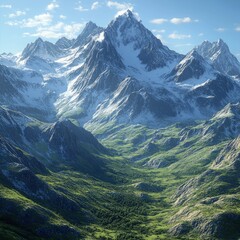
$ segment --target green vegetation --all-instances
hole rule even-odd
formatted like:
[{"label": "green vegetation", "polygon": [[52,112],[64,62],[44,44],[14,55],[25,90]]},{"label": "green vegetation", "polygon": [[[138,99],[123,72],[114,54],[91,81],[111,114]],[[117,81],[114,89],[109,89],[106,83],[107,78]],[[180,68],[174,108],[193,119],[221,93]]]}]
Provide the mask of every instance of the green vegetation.
[{"label": "green vegetation", "polygon": [[[109,155],[101,155],[101,159],[105,159],[107,180],[102,180],[89,174],[79,172],[71,170],[63,170],[45,175],[38,174],[37,177],[49,185],[51,189],[78,206],[80,211],[69,213],[65,210],[57,209],[49,203],[45,204],[41,201],[28,197],[15,190],[10,189],[7,185],[0,185],[0,198],[15,202],[20,209],[25,209],[27,206],[36,210],[37,214],[44,214],[48,217],[44,224],[65,225],[72,227],[82,234],[77,239],[113,239],[117,240],[146,239],[152,240],[163,239],[200,239],[204,236],[209,237],[207,230],[204,230],[204,224],[208,223],[214,225],[216,221],[224,221],[221,214],[226,213],[240,214],[239,178],[234,171],[227,168],[221,169],[213,169],[212,165],[214,160],[218,157],[224,147],[228,145],[231,140],[226,140],[212,144],[208,144],[208,137],[204,137],[200,134],[194,134],[184,137],[183,126],[178,124],[162,129],[149,129],[139,125],[133,126],[116,126],[112,129],[111,124],[98,129],[93,132],[100,138],[103,145],[113,150],[115,154]],[[6,221],[6,216],[0,212],[0,239],[40,239],[36,233],[24,228],[19,223],[13,224]],[[194,131],[204,126],[200,124],[193,123],[188,129]],[[35,149],[46,151],[46,145],[37,145]],[[232,232],[236,233],[237,219],[233,224]],[[180,186],[187,183],[186,187],[181,190]],[[199,227],[195,231],[193,225]],[[229,239],[227,235],[222,239]],[[103,136],[104,131],[109,133]],[[232,218],[230,214],[226,219]],[[215,239],[220,239],[217,234]]]}]

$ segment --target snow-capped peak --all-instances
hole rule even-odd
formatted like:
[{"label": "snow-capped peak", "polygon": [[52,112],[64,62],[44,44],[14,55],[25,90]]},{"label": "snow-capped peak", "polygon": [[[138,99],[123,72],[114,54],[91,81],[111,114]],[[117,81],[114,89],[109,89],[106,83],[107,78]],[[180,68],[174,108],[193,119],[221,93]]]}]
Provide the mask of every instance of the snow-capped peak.
[{"label": "snow-capped peak", "polygon": [[[231,67],[238,67],[226,44],[222,40],[212,43],[205,41],[200,47],[193,50],[184,56],[172,51],[162,44],[142,23],[136,14],[128,10],[119,15],[104,29],[92,22],[88,23],[75,41],[64,38],[59,39],[55,44],[45,41],[40,38],[26,47],[22,55],[22,61],[18,59],[16,67],[21,67],[21,71],[9,71],[5,73],[5,67],[0,73],[0,77],[8,87],[2,89],[1,99],[2,103],[8,105],[10,99],[13,106],[24,107],[28,105],[32,108],[39,110],[33,112],[33,116],[50,108],[50,113],[45,119],[71,117],[75,118],[81,123],[113,120],[126,122],[145,123],[149,122],[153,124],[169,118],[173,121],[183,119],[208,116],[230,101],[239,101],[238,94],[240,88],[234,80],[216,71],[217,66],[226,72]],[[3,60],[13,57],[2,56]],[[12,94],[4,98],[6,92]],[[28,71],[26,68],[39,72]],[[146,115],[151,116],[146,120]]]},{"label": "snow-capped peak", "polygon": [[201,56],[194,50],[193,50],[188,53],[187,54],[179,63],[179,64],[177,65],[182,66],[188,62],[194,60],[192,59],[197,59]]},{"label": "snow-capped peak", "polygon": [[73,46],[73,48],[74,48],[85,45],[86,43],[90,41],[92,37],[96,35],[101,33],[104,29],[98,26],[94,23],[90,21],[85,26],[85,27],[77,38]]},{"label": "snow-capped peak", "polygon": [[220,37],[217,41],[218,44],[226,44]]},{"label": "snow-capped peak", "polygon": [[138,21],[142,21],[141,20],[138,14],[139,13],[134,12],[129,9],[124,9],[126,10],[119,11],[115,17],[115,19],[120,18],[126,18],[133,19]]},{"label": "snow-capped peak", "polygon": [[212,68],[196,50],[197,49],[194,49],[188,53],[176,66],[169,75],[171,80],[173,79],[176,82],[183,82],[187,80],[194,79],[198,79],[207,73],[207,77],[209,77],[210,72],[212,72]]},{"label": "snow-capped peak", "polygon": [[[136,14],[129,10],[127,10],[112,21],[105,30],[105,36],[107,36],[122,58],[122,59],[126,59],[126,55],[131,55],[131,62],[133,63],[142,64],[145,69],[149,71],[159,68],[165,67],[169,63],[180,56],[174,52],[170,50],[162,44],[160,40],[155,37],[139,20]],[[127,64],[131,67],[135,67],[136,64]]]},{"label": "snow-capped peak", "polygon": [[95,40],[99,42],[101,42],[105,39],[105,35],[104,31],[102,32],[97,36]]},{"label": "snow-capped peak", "polygon": [[119,45],[122,43],[123,45],[127,45],[134,42],[134,48],[136,49],[142,47],[139,45],[143,45],[143,42],[148,41],[149,41],[152,36],[151,35],[148,31],[140,22],[136,17],[136,16],[132,11],[128,10],[122,13],[122,14],[117,16],[108,26],[106,30],[107,33],[111,39],[113,44],[115,45]]},{"label": "snow-capped peak", "polygon": [[37,44],[41,44],[45,41],[41,40],[43,39],[39,37],[39,38],[36,39],[35,43]]},{"label": "snow-capped peak", "polygon": [[70,40],[65,37],[63,37],[59,39],[55,44],[57,46],[61,49],[66,49],[71,47],[74,41],[75,40]]},{"label": "snow-capped peak", "polygon": [[0,54],[0,64],[7,66],[12,67],[15,65],[16,65],[16,61],[18,57],[17,55],[13,55],[12,53],[4,53]]},{"label": "snow-capped peak", "polygon": [[44,41],[40,38],[39,38],[33,43],[28,44],[26,48],[24,49],[22,53],[21,60],[27,59],[29,57],[34,57],[32,56],[43,58],[41,59],[50,60],[48,59],[52,60],[56,58],[61,56],[61,52],[57,45],[56,47],[53,43],[46,41]]},{"label": "snow-capped peak", "polygon": [[205,41],[199,46],[195,48],[195,49],[200,55],[211,63],[215,68],[217,70],[225,74],[232,75],[236,75],[240,78],[240,64],[235,56],[231,53],[227,44],[221,39],[217,40],[219,41],[213,42]]}]

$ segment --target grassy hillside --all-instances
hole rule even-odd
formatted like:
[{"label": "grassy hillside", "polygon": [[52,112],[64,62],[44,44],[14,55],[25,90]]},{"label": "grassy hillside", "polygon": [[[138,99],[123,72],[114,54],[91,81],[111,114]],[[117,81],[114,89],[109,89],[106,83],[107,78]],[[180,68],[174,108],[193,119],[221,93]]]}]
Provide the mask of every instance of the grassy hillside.
[{"label": "grassy hillside", "polygon": [[[231,139],[225,139],[217,141],[208,141],[214,137],[214,132],[203,135],[204,123],[193,123],[186,125],[178,124],[162,129],[149,129],[139,125],[135,126],[118,126],[106,135],[102,135],[102,129],[93,131],[101,140],[102,144],[110,150],[111,154],[103,153],[95,157],[104,159],[105,167],[104,180],[96,174],[92,175],[69,168],[51,171],[47,174],[37,173],[35,176],[46,185],[53,199],[64,202],[60,208],[55,206],[57,202],[38,199],[11,185],[2,178],[0,188],[0,201],[4,204],[0,213],[0,233],[1,239],[74,239],[114,239],[118,240],[129,239],[231,239],[237,239],[239,235],[240,198],[239,191],[239,175],[236,169],[228,161],[233,156],[238,163],[238,145],[233,143]],[[219,167],[216,159],[222,156],[225,162]],[[26,219],[29,215],[29,223],[23,222],[22,219]],[[229,150],[234,154],[229,155]]]}]

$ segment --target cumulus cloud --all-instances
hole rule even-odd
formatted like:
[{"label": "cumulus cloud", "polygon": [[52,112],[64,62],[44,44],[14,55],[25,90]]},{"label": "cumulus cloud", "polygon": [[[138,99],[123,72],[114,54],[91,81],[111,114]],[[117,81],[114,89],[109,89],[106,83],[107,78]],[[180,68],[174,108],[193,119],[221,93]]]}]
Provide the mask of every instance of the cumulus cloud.
[{"label": "cumulus cloud", "polygon": [[30,18],[25,20],[23,20],[23,27],[30,27],[45,26],[49,25],[52,21],[53,17],[52,15],[48,13],[43,13],[45,14],[42,14],[34,16],[34,18]]},{"label": "cumulus cloud", "polygon": [[97,1],[95,2],[91,5],[91,10],[95,10],[99,8],[100,7],[100,3]]},{"label": "cumulus cloud", "polygon": [[9,21],[4,24],[6,24],[10,26],[18,26],[19,25],[19,21]]},{"label": "cumulus cloud", "polygon": [[183,18],[174,18],[170,19],[170,22],[174,24],[188,23],[192,22],[192,19],[189,17],[185,17]]},{"label": "cumulus cloud", "polygon": [[9,5],[6,4],[4,5],[0,5],[0,8],[6,8],[11,9],[12,7],[12,5],[7,4]]},{"label": "cumulus cloud", "polygon": [[[21,20],[14,19],[11,21],[5,23],[11,26],[17,26],[21,28],[27,28],[32,30],[27,31],[22,35],[27,36],[41,37],[46,38],[57,39],[61,37],[75,38],[83,28],[85,24],[83,23],[76,23],[66,24],[61,21],[60,21],[55,24],[53,24],[53,15],[48,12],[47,13],[43,13],[30,18],[21,19]],[[23,15],[23,13],[17,12],[15,12],[14,15],[8,16],[13,17]],[[66,19],[66,15],[59,15],[59,19]],[[51,10],[55,8],[51,7],[48,9]],[[56,3],[56,0],[51,3]],[[50,5],[49,3],[48,8]]]},{"label": "cumulus cloud", "polygon": [[156,19],[152,19],[150,22],[154,24],[162,24],[168,21],[167,19],[163,18],[160,18]]},{"label": "cumulus cloud", "polygon": [[[107,7],[112,8],[116,8],[114,9],[118,10],[116,14],[115,13],[115,18],[116,18],[120,15],[124,14],[127,10],[133,11],[134,7],[133,4],[124,2],[122,3],[115,1],[107,1]],[[139,14],[137,12],[133,12],[134,15],[137,20],[139,21],[141,20]]]},{"label": "cumulus cloud", "polygon": [[226,31],[226,29],[221,27],[220,27],[216,29],[214,29],[218,32],[222,32]]},{"label": "cumulus cloud", "polygon": [[197,20],[193,20],[189,17],[185,17],[183,18],[176,18],[168,19],[162,18],[152,19],[150,22],[154,24],[162,24],[166,22],[169,22],[173,24],[191,23],[192,22],[199,22],[199,20],[195,19]]},{"label": "cumulus cloud", "polygon": [[162,38],[164,37],[160,34],[157,34],[156,37],[160,40],[164,39]]},{"label": "cumulus cloud", "polygon": [[189,33],[188,35],[184,34],[180,34],[176,32],[173,32],[171,35],[170,33],[168,37],[171,39],[177,39],[181,40],[182,39],[186,39],[191,38],[191,36]]},{"label": "cumulus cloud", "polygon": [[57,8],[59,8],[59,5],[55,0],[53,1],[49,4],[47,5],[46,10],[51,11]]},{"label": "cumulus cloud", "polygon": [[62,37],[74,38],[78,36],[78,35],[85,25],[84,23],[79,23],[65,24],[62,22],[58,22],[57,24],[45,27],[44,26],[40,27],[38,27],[34,33],[30,33],[28,32],[24,33],[24,36],[30,36],[47,38],[54,39],[58,39]]},{"label": "cumulus cloud", "polygon": [[[133,11],[134,7],[133,8],[133,4],[124,2],[122,3],[121,3],[114,1],[107,1],[107,7],[112,8],[114,8],[119,11],[115,14],[115,18],[116,18],[120,15],[124,14],[127,10],[129,10]],[[139,14],[136,12],[134,12],[135,18],[139,21],[141,20]]]},{"label": "cumulus cloud", "polygon": [[235,28],[235,31],[240,32],[240,26],[239,26]]},{"label": "cumulus cloud", "polygon": [[76,10],[81,12],[88,11],[90,10],[88,9],[83,7],[81,3],[81,1],[79,1],[77,7],[73,8]]},{"label": "cumulus cloud", "polygon": [[107,6],[111,8],[114,8],[121,11],[122,10],[126,10],[128,9],[133,10],[133,5],[130,3],[120,3],[116,1],[107,1]]},{"label": "cumulus cloud", "polygon": [[64,15],[59,15],[59,18],[61,19],[65,19],[68,18]]},{"label": "cumulus cloud", "polygon": [[32,18],[25,19],[18,21],[10,21],[6,23],[7,25],[14,26],[19,26],[23,28],[30,28],[42,26],[47,26],[52,22],[53,16],[51,14],[47,13],[42,13],[44,14],[37,15]]},{"label": "cumulus cloud", "polygon": [[26,12],[24,11],[17,11],[14,13],[9,14],[9,18],[13,18],[21,16],[26,15]]}]

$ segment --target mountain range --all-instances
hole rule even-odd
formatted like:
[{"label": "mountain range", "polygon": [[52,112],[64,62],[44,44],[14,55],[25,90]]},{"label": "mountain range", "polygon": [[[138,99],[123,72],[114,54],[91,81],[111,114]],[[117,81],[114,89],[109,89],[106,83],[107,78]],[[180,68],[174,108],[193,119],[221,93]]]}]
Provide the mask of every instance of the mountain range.
[{"label": "mountain range", "polygon": [[134,12],[127,10],[110,22],[105,29],[90,21],[76,39],[61,38],[55,44],[38,38],[35,42],[28,44],[21,54],[17,55],[3,53],[0,57],[0,189],[0,239],[181,239],[236,239],[240,237],[239,226],[240,222],[239,171],[240,97],[240,64],[223,40],[212,42],[205,41],[185,55],[177,53],[166,46],[144,26]]}]

